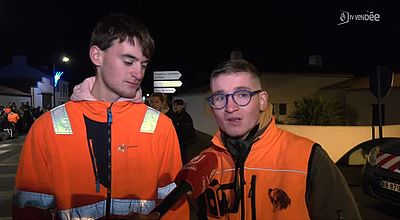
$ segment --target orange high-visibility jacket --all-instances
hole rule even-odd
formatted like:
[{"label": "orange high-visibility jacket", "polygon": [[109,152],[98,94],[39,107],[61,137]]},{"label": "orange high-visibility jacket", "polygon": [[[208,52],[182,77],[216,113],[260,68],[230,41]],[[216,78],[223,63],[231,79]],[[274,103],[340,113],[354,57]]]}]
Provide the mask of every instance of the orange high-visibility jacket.
[{"label": "orange high-visibility jacket", "polygon": [[[223,216],[219,219],[229,220],[276,219],[274,220],[301,219],[361,219],[356,202],[342,174],[321,146],[308,139],[278,128],[274,119],[268,120],[267,114],[262,114],[259,127],[243,169],[245,183],[243,193],[244,201],[240,202],[237,212],[225,213],[216,211],[216,206],[233,208],[234,194],[231,185],[224,185],[234,182],[235,164],[221,138],[221,133],[217,132],[212,141],[214,145],[204,151],[212,151],[218,155],[219,161],[217,172],[214,178],[218,181],[219,185],[212,182],[206,192],[208,199],[209,219],[215,219],[211,214]],[[226,202],[230,205],[223,205],[223,195],[227,196]],[[242,202],[244,202],[244,211],[242,211]]]},{"label": "orange high-visibility jacket", "polygon": [[[245,206],[245,220],[252,220],[252,212],[256,214],[256,219],[309,219],[305,198],[306,190],[307,169],[309,156],[314,143],[308,139],[300,137],[280,129],[276,127],[274,120],[272,120],[265,131],[257,138],[253,144],[250,152],[244,165],[245,184],[244,188]],[[216,153],[219,159],[218,169],[214,179],[218,180],[219,185],[233,182],[234,177],[235,165],[228,151],[223,144],[219,130],[212,140],[214,146],[205,150]],[[240,220],[242,214],[240,206],[238,213],[230,213],[225,215],[219,219]],[[230,208],[234,200],[233,190],[224,190]],[[219,198],[223,197],[220,191]],[[214,219],[211,215],[208,219]],[[281,200],[277,201],[272,202],[272,200]]]},{"label": "orange high-visibility jacket", "polygon": [[[23,207],[34,207],[42,209],[55,209],[59,219],[68,219],[79,218],[94,219],[101,218],[108,214],[112,216],[124,216],[131,212],[142,213],[149,213],[156,205],[156,201],[164,198],[176,186],[173,180],[182,166],[178,141],[172,122],[167,116],[143,104],[126,101],[119,101],[112,103],[97,101],[71,101],[48,112],[35,121],[26,138],[20,158],[15,185],[16,194],[15,199],[14,213],[21,212]],[[189,211],[187,202],[183,201],[166,214],[162,219],[173,219],[180,220],[189,219]],[[97,130],[90,130],[91,126],[102,128]],[[103,153],[99,152],[99,145],[103,145]],[[103,160],[104,166],[99,167],[99,160]],[[106,163],[107,156],[111,160]]]}]

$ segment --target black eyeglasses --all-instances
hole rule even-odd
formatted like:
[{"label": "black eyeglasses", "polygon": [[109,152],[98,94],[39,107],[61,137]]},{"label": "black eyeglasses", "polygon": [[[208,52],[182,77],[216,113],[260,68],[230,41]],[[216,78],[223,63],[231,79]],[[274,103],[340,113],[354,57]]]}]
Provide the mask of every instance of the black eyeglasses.
[{"label": "black eyeglasses", "polygon": [[233,101],[238,105],[241,106],[245,106],[249,104],[253,96],[261,92],[261,90],[252,91],[246,90],[238,90],[236,91],[228,94],[222,93],[218,93],[214,94],[207,98],[211,107],[215,109],[221,109],[225,107],[228,101],[228,96],[232,96]]}]

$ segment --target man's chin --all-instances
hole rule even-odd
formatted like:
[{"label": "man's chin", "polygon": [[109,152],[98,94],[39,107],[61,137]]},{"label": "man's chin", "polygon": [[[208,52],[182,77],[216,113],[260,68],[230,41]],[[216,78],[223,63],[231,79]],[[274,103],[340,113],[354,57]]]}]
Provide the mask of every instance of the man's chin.
[{"label": "man's chin", "polygon": [[133,99],[134,98],[138,95],[137,91],[133,92],[126,92],[122,94],[121,93],[121,97],[129,99]]}]

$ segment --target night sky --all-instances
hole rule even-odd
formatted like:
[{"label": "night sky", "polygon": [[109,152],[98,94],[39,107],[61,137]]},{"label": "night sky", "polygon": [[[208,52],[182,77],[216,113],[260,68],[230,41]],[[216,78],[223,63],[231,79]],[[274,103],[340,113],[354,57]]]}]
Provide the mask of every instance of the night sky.
[{"label": "night sky", "polygon": [[[393,71],[400,72],[400,14],[396,5],[382,1],[374,3],[356,2],[350,3],[335,1],[329,5],[325,2],[307,3],[300,1],[296,4],[284,1],[280,3],[272,3],[264,1],[243,1],[239,3],[232,1],[201,1],[189,0],[176,3],[177,1],[158,1],[142,0],[120,1],[81,1],[83,5],[67,1],[18,1],[0,0],[0,66],[10,64],[12,54],[28,56],[28,63],[33,66],[46,66],[51,67],[53,54],[60,56],[65,54],[71,58],[71,62],[64,67],[65,73],[62,77],[74,85],[94,74],[88,55],[91,29],[100,18],[111,13],[119,12],[132,14],[148,26],[156,42],[156,50],[143,83],[144,92],[152,92],[152,72],[159,70],[179,70],[183,75],[182,80],[184,84],[180,91],[191,89],[207,84],[209,75],[214,66],[227,59],[232,50],[242,50],[244,58],[252,62],[263,72],[298,72],[317,71],[322,73],[343,72],[358,75],[366,75],[377,65],[389,65]],[[358,21],[350,20],[348,24],[339,25],[341,10],[354,14],[379,14],[379,21]],[[309,67],[308,57],[315,54],[322,55],[323,64],[321,68]]]}]

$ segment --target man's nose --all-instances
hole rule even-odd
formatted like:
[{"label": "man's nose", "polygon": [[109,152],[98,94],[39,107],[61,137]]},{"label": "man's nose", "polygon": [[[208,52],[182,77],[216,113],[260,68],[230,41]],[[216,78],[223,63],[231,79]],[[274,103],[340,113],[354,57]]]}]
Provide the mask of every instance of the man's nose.
[{"label": "man's nose", "polygon": [[239,107],[233,100],[233,96],[231,95],[229,95],[226,99],[227,104],[226,102],[226,104],[225,111],[228,112],[232,112],[236,111]]},{"label": "man's nose", "polygon": [[142,65],[138,62],[134,63],[130,68],[130,74],[134,77],[139,80],[142,80],[144,76],[144,68],[142,68]]}]

